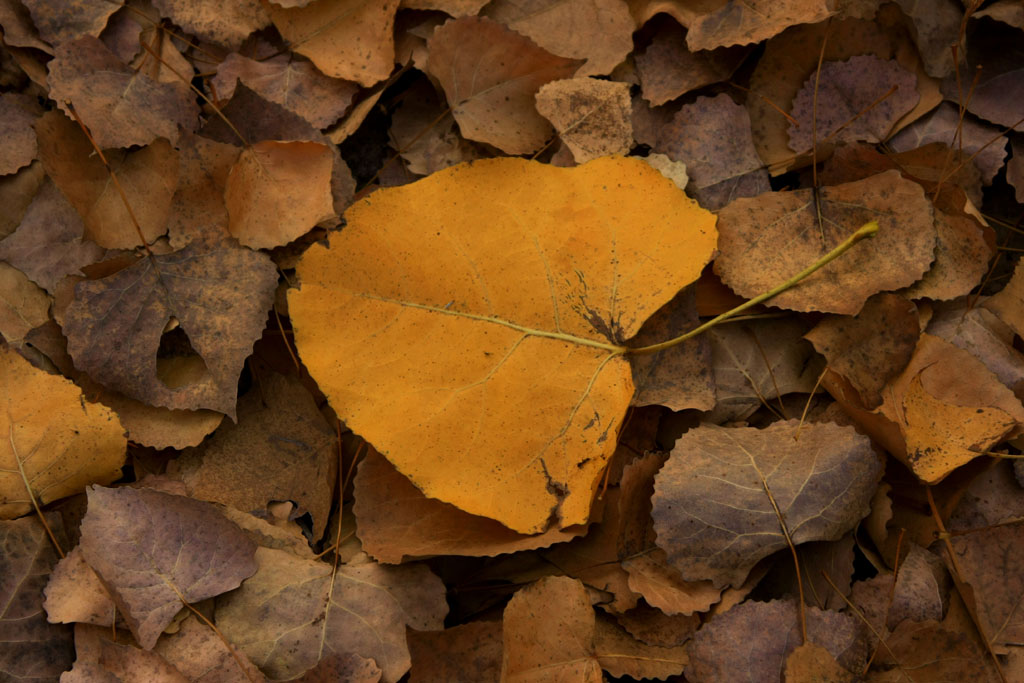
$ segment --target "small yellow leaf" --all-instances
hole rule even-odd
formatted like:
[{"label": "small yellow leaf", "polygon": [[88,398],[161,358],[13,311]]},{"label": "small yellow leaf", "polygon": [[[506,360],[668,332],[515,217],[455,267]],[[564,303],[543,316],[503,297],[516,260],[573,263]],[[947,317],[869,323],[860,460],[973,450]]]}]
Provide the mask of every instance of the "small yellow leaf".
[{"label": "small yellow leaf", "polygon": [[410,185],[378,191],[346,212],[347,227],[326,247],[314,245],[297,266],[302,288],[290,292],[289,305],[301,356],[341,419],[382,453],[425,494],[525,533],[583,523],[635,388],[621,347],[657,309],[698,276],[716,247],[715,219],[641,159],[603,158],[569,170],[509,157],[454,166]]}]

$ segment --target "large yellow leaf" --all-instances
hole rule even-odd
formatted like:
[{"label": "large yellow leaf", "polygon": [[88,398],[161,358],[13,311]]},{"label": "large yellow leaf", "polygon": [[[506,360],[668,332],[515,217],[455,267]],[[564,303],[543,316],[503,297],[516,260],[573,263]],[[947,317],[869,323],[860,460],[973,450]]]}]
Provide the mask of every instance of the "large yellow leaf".
[{"label": "large yellow leaf", "polygon": [[490,517],[523,534],[584,523],[605,463],[615,448],[617,434],[634,389],[621,344],[636,334],[647,317],[698,276],[716,247],[715,219],[639,158],[603,158],[569,170],[510,157],[455,166],[408,185],[379,191],[348,209],[347,227],[326,246],[314,245],[298,265],[301,287],[288,296],[299,352],[341,419],[370,442],[425,493],[474,514]]}]

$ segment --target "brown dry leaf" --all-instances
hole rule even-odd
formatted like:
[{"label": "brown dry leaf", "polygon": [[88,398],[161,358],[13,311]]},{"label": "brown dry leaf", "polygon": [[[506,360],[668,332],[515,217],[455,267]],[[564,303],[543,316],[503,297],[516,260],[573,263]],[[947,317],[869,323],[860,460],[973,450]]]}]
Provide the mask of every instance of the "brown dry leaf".
[{"label": "brown dry leaf", "polygon": [[490,0],[402,0],[399,8],[404,9],[440,10],[454,17],[469,16],[476,15],[483,6],[487,5]]},{"label": "brown dry leaf", "polygon": [[194,239],[215,239],[228,237],[228,214],[224,199],[224,191],[229,173],[241,151],[238,147],[185,132],[179,139],[177,147],[179,151],[179,172],[178,183],[173,196],[167,226],[168,238],[175,249],[181,249]]},{"label": "brown dry leaf", "polygon": [[35,135],[32,126],[36,117],[20,95],[12,93],[3,93],[0,97],[0,175],[12,174],[31,163],[36,157],[37,148]]},{"label": "brown dry leaf", "polygon": [[34,24],[42,38],[52,45],[56,46],[86,35],[98,37],[112,14],[117,10],[118,6],[103,0],[25,0],[23,3],[30,13]]},{"label": "brown dry leaf", "polygon": [[578,76],[606,75],[624,60],[633,47],[632,36],[635,26],[626,3],[616,0],[493,0],[483,13],[531,40],[544,49],[559,56],[587,61],[579,69]]},{"label": "brown dry leaf", "polygon": [[820,71],[812,75],[794,97],[791,112],[794,119],[789,126],[789,146],[794,152],[805,153],[813,148],[812,134],[818,142],[827,139],[834,142],[868,141],[875,144],[886,138],[896,122],[913,109],[920,99],[914,74],[906,70],[895,60],[884,60],[874,55],[858,55],[843,61],[830,61],[822,63]]},{"label": "brown dry leaf", "polygon": [[[210,408],[234,417],[238,377],[243,363],[263,329],[277,281],[277,269],[266,255],[226,244],[208,245],[194,241],[185,249],[165,255],[147,257],[105,278],[80,282],[75,288],[75,298],[66,311],[63,327],[68,339],[68,351],[78,367],[102,385],[152,405],[191,410]],[[162,337],[171,319],[180,325],[176,330],[185,352],[177,357],[157,359]]]},{"label": "brown dry leaf", "polygon": [[[957,45],[959,50],[964,49],[960,42],[960,32],[963,20],[963,5],[951,0],[939,2],[923,2],[919,0],[896,0],[903,12],[908,18],[913,28],[911,32],[920,54],[926,71],[931,76],[939,78],[949,75],[954,71],[954,54],[958,56],[963,52],[954,53],[951,46]],[[979,16],[978,12],[972,16]]]},{"label": "brown dry leaf", "polygon": [[332,581],[332,567],[329,563],[301,559],[285,551],[259,548],[256,553],[260,569],[236,591],[218,601],[216,623],[223,633],[272,679],[293,678],[312,668],[324,655],[353,653],[375,661],[383,673],[382,681],[394,683],[409,669],[410,661],[405,635],[407,626],[421,630],[440,630],[446,610],[444,585],[423,565],[387,567],[370,562],[340,565]]},{"label": "brown dry leaf", "polygon": [[114,622],[117,611],[109,593],[95,573],[85,560],[80,546],[75,546],[55,566],[43,592],[45,597],[43,604],[49,623],[83,623],[110,627]]},{"label": "brown dry leaf", "polygon": [[879,294],[870,298],[856,316],[827,316],[805,335],[819,353],[826,357],[830,369],[840,374],[853,385],[865,407],[872,408],[882,403],[881,391],[887,382],[903,370],[911,358],[921,330],[916,305],[902,297],[894,294]]},{"label": "brown dry leaf", "polygon": [[685,163],[691,181],[690,188],[702,205],[720,208],[725,204],[719,199],[708,200],[724,193],[731,197],[748,196],[746,176],[753,174],[764,179],[763,187],[756,183],[752,186],[754,195],[767,190],[767,176],[761,168],[762,163],[755,152],[750,134],[750,120],[744,107],[735,103],[726,93],[711,97],[699,97],[691,104],[684,105],[668,125],[660,130],[655,150],[664,153],[674,160]]},{"label": "brown dry leaf", "polygon": [[96,38],[84,37],[58,46],[54,58],[49,64],[50,97],[67,113],[71,103],[101,148],[127,147],[135,145],[148,145],[158,138],[176,139],[179,126],[191,131],[195,126],[198,110],[193,93],[185,82],[165,83],[155,81],[125,65]]},{"label": "brown dry leaf", "polygon": [[774,423],[766,429],[717,427],[705,424],[684,434],[677,442],[671,457],[656,477],[652,514],[659,545],[687,581],[712,580],[716,586],[741,585],[756,561],[788,545],[778,516],[781,515],[794,545],[815,540],[836,540],[869,512],[868,504],[883,469],[868,440],[850,428],[826,423],[804,425],[796,441],[797,420]]},{"label": "brown dry leaf", "polygon": [[586,527],[581,525],[563,530],[555,528],[534,536],[517,533],[489,518],[472,515],[444,502],[427,497],[371,446],[361,462],[355,480],[355,503],[353,510],[357,520],[357,533],[365,551],[379,562],[394,564],[416,558],[437,555],[488,556],[546,547],[556,543],[567,541],[586,533]]},{"label": "brown dry leaf", "polygon": [[[957,105],[951,102],[943,102],[927,116],[916,121],[902,130],[886,143],[896,152],[906,152],[937,141],[964,153],[964,158],[971,158],[972,163],[980,170],[985,184],[990,183],[1003,165],[1006,158],[1006,137],[1000,134],[1000,128],[979,121],[968,114],[961,119]],[[949,158],[947,173],[952,171],[957,161],[955,157]]]},{"label": "brown dry leaf", "polygon": [[372,659],[367,659],[351,653],[346,655],[331,654],[324,656],[315,667],[306,672],[303,676],[293,680],[297,683],[336,683],[341,680],[347,683],[378,683],[382,677],[382,672]]},{"label": "brown dry leaf", "polygon": [[951,300],[968,294],[977,286],[988,271],[988,264],[993,254],[993,249],[986,238],[985,230],[973,217],[951,213],[935,208],[936,247],[935,260],[931,268],[915,283],[901,292],[904,296],[916,299],[927,298],[939,301]]},{"label": "brown dry leaf", "polygon": [[[806,604],[823,609],[840,610],[846,607],[845,597],[849,595],[854,568],[854,535],[850,532],[837,541],[818,541],[801,544],[796,549],[802,584],[803,598]],[[757,586],[771,595],[797,597],[800,593],[794,562],[790,560],[774,563],[767,569],[767,573]]]},{"label": "brown dry leaf", "polygon": [[408,630],[407,636],[412,663],[410,683],[433,683],[440,680],[449,683],[500,683],[502,660],[502,623],[498,621],[474,621],[440,631],[422,631]]},{"label": "brown dry leaf", "polygon": [[942,98],[937,81],[927,76],[906,28],[903,15],[894,5],[881,8],[874,20],[844,19],[792,27],[769,41],[750,78],[751,95],[747,97],[746,104],[751,118],[754,143],[759,155],[773,175],[810,163],[810,156],[796,158],[788,145],[789,122],[776,108],[791,110],[794,97],[815,71],[826,31],[828,35],[823,56],[824,61],[844,61],[856,55],[872,54],[884,60],[895,59],[903,68],[917,75],[920,100],[918,106],[897,123],[897,130],[922,116],[939,104]]},{"label": "brown dry leaf", "polygon": [[[586,522],[592,498],[633,391],[628,363],[609,347],[635,335],[645,319],[699,274],[714,245],[713,219],[643,161],[610,157],[568,170],[515,159],[492,159],[450,168],[410,185],[377,192],[345,213],[348,224],[329,248],[313,246],[298,266],[302,289],[290,292],[289,304],[300,354],[343,420],[379,450],[424,493],[527,534]],[[340,343],[335,331],[339,325],[349,333]],[[383,248],[393,255],[387,263],[378,258]]]},{"label": "brown dry leaf", "polygon": [[[777,683],[788,656],[801,642],[796,602],[788,600],[776,600],[771,602],[748,601],[716,617],[696,633],[688,648],[690,663],[686,669],[687,681],[748,681],[752,683]],[[809,642],[822,646],[846,671],[862,671],[868,652],[868,646],[862,626],[855,616],[808,607],[806,613]]]},{"label": "brown dry leaf", "polygon": [[885,647],[879,647],[872,665],[873,670],[866,680],[870,683],[902,683],[908,681],[969,681],[981,683],[994,683],[999,680],[995,673],[986,663],[987,655],[979,649],[967,634],[951,630],[935,621],[916,622],[907,620],[899,624],[885,642]]},{"label": "brown dry leaf", "polygon": [[240,45],[251,33],[267,26],[270,22],[269,18],[258,0],[153,0],[153,4],[159,9],[162,16],[168,17],[175,23],[203,39],[233,47]]},{"label": "brown dry leaf", "polygon": [[0,26],[3,26],[4,34],[4,42],[6,46],[35,48],[52,55],[52,47],[41,39],[26,5],[18,0],[4,0],[0,5]]},{"label": "brown dry leaf", "polygon": [[691,91],[729,78],[749,52],[746,48],[738,47],[722,48],[706,51],[691,51],[685,44],[686,31],[673,21],[661,21],[649,46],[635,55],[636,69],[641,83],[643,96],[651,105],[658,106]]},{"label": "brown dry leaf", "polygon": [[111,640],[111,633],[109,629],[78,623],[75,628],[75,647],[77,655],[73,668],[59,679],[64,683],[129,683],[135,681],[146,681],[150,683],[188,683],[189,679],[157,653],[141,649],[132,644]]},{"label": "brown dry leaf", "polygon": [[329,516],[338,460],[335,435],[320,413],[312,396],[297,378],[270,373],[259,375],[259,390],[250,391],[239,402],[237,424],[226,423],[209,439],[196,449],[184,451],[174,464],[174,472],[188,486],[190,496],[231,506],[242,511],[264,510],[271,500],[292,500],[312,516],[313,542],[321,538]]},{"label": "brown dry leaf", "polygon": [[571,151],[576,162],[583,163],[602,156],[628,153],[633,143],[629,86],[625,83],[605,81],[587,78],[574,78],[549,82],[542,86],[536,96],[537,111],[550,121],[562,140]]},{"label": "brown dry leaf", "polygon": [[211,504],[149,489],[93,487],[88,490],[88,510],[81,525],[81,548],[86,560],[110,591],[115,603],[142,648],[151,649],[164,629],[183,606],[182,600],[192,604],[234,589],[258,569],[253,557],[256,546],[236,525],[226,519]]},{"label": "brown dry leaf", "polygon": [[1024,356],[1014,346],[1014,331],[984,306],[970,307],[970,302],[962,302],[958,305],[948,306],[937,309],[928,324],[926,331],[968,351],[978,359],[1010,389],[1014,389],[1024,378]]},{"label": "brown dry leaf", "polygon": [[31,330],[47,322],[49,318],[50,298],[44,291],[28,279],[26,275],[12,266],[0,261],[0,335],[11,345],[20,347]]},{"label": "brown dry leaf", "polygon": [[800,681],[812,681],[816,683],[853,683],[858,680],[854,674],[841,666],[827,649],[810,641],[795,648],[786,658],[783,680],[795,682]]},{"label": "brown dry leaf", "polygon": [[1024,261],[1019,261],[1011,278],[1001,291],[985,300],[982,305],[987,309],[993,312],[1019,335],[1024,337]]},{"label": "brown dry leaf", "polygon": [[[80,216],[84,227],[84,237],[104,247],[112,249],[129,249],[141,245],[139,230],[148,244],[164,234],[178,175],[178,154],[166,140],[160,139],[140,149],[108,151],[107,159],[125,193],[131,213],[106,167],[95,154],[91,145],[76,123],[56,110],[43,115],[36,123],[40,146],[40,157],[48,174]],[[138,221],[139,229],[135,228],[132,216]]]},{"label": "brown dry leaf", "polygon": [[83,238],[84,225],[79,215],[56,186],[47,179],[31,203],[16,231],[0,242],[0,258],[22,271],[34,282],[52,293],[56,290],[57,283],[66,275],[78,274],[80,268],[99,261],[105,251],[96,244]]},{"label": "brown dry leaf", "polygon": [[524,37],[487,18],[467,17],[449,21],[437,29],[428,43],[429,55],[426,70],[440,82],[463,136],[493,145],[510,154],[532,153],[543,145],[552,132],[550,124],[535,110],[535,95],[541,86],[550,81],[572,77],[580,61],[555,56]]},{"label": "brown dry leaf", "polygon": [[[217,634],[193,615],[189,615],[180,624],[176,632],[160,639],[154,648],[154,652],[160,655],[193,683],[261,683],[266,680],[262,673],[235,647],[230,651]],[[239,659],[245,665],[244,671],[239,664]]]},{"label": "brown dry leaf", "polygon": [[[652,405],[663,405],[675,411],[688,409],[709,410],[715,406],[715,386],[712,372],[711,347],[705,334],[654,354],[639,355],[631,360],[632,377],[636,389],[632,403],[637,406]],[[688,287],[649,318],[633,340],[636,345],[652,344],[681,335],[699,324],[693,287]]]},{"label": "brown dry leaf", "polygon": [[577,580],[566,577],[545,577],[534,584],[517,592],[505,609],[503,627],[504,650],[501,680],[509,683],[544,680],[603,681],[602,667],[614,676],[628,675],[637,678],[664,678],[681,673],[686,663],[685,647],[662,648],[646,645],[634,639],[609,620],[597,620],[584,585]]},{"label": "brown dry leaf", "polygon": [[[43,607],[42,592],[57,558],[53,545],[40,520],[34,516],[12,521],[0,521],[0,603],[4,606],[0,613],[0,667],[5,679],[12,681],[32,681],[55,680],[70,667],[74,657],[70,627],[48,623]],[[47,524],[53,529],[60,530],[60,516],[55,513],[47,513]]]},{"label": "brown dry leaf", "polygon": [[284,8],[264,0],[263,5],[279,32],[295,51],[307,57],[326,75],[370,86],[388,77],[394,67],[393,24],[399,0],[315,0],[302,7]]},{"label": "brown dry leaf", "polygon": [[0,213],[0,238],[5,238],[13,232],[22,220],[24,214],[46,177],[42,164],[37,160],[16,173],[5,176],[0,176],[0,205],[5,206],[5,211]]},{"label": "brown dry leaf", "polygon": [[[872,294],[907,286],[920,278],[933,260],[936,239],[931,205],[919,185],[901,177],[897,171],[888,171],[859,181],[821,188],[817,203],[812,189],[762,195],[756,198],[736,200],[719,212],[720,255],[715,262],[715,272],[735,291],[745,297],[754,297],[790,277],[838,245],[871,219],[880,225],[878,233],[801,282],[797,286],[772,298],[772,305],[793,310],[856,314]],[[819,226],[816,205],[820,207],[821,221]]]},{"label": "brown dry leaf", "polygon": [[688,615],[667,615],[663,611],[641,602],[638,606],[616,616],[618,623],[636,639],[647,644],[662,647],[671,647],[681,645],[691,638],[701,624],[700,616],[696,614]]},{"label": "brown dry leaf", "polygon": [[333,154],[329,146],[315,142],[297,141],[283,142],[270,140],[255,143],[243,150],[228,175],[225,190],[225,202],[229,216],[228,230],[241,244],[254,248],[272,248],[285,245],[309,231],[317,224],[334,216],[331,189]]},{"label": "brown dry leaf", "polygon": [[408,171],[420,175],[427,175],[461,162],[471,160],[481,156],[474,146],[459,135],[455,120],[447,110],[447,105],[428,80],[422,79],[408,89],[400,104],[392,115],[390,132],[394,145],[407,163]]},{"label": "brown dry leaf", "polygon": [[232,52],[218,67],[211,84],[219,99],[226,100],[232,98],[237,80],[243,82],[266,99],[281,105],[305,118],[316,128],[323,128],[337,121],[345,112],[358,90],[358,86],[349,82],[324,76],[308,62],[288,55],[282,55],[262,61],[257,61]]},{"label": "brown dry leaf", "polygon": [[1024,597],[1024,578],[1020,570],[1024,545],[1024,528],[1019,523],[973,530],[954,536],[951,540],[956,556],[956,565],[963,581],[971,586],[983,636],[1000,652],[1020,642],[1024,634],[1024,614],[1020,608]]},{"label": "brown dry leaf", "polygon": [[116,415],[104,406],[86,402],[79,388],[59,375],[51,375],[34,367],[10,348],[4,347],[0,349],[0,394],[3,398],[3,412],[0,416],[0,430],[7,435],[0,450],[0,519],[9,519],[26,514],[33,509],[27,486],[38,503],[42,504],[81,492],[90,483],[108,483],[120,477],[125,455],[126,441]]},{"label": "brown dry leaf", "polygon": [[[1024,422],[1024,406],[983,364],[968,352],[930,334],[922,334],[909,364],[883,393],[884,402],[872,415],[881,416],[900,430],[893,441],[893,435],[880,435],[858,415],[852,415],[893,455],[904,462],[919,478],[928,483],[936,483],[957,467],[976,457],[997,443],[1018,424]],[[945,421],[937,422],[936,416],[945,415]]]},{"label": "brown dry leaf", "polygon": [[714,328],[707,332],[712,351],[712,365],[716,396],[715,408],[707,420],[716,423],[745,419],[763,404],[774,410],[780,407],[779,397],[794,393],[810,393],[821,371],[821,364],[810,343],[802,338],[809,328],[806,322],[793,318],[770,319],[736,322]]},{"label": "brown dry leaf", "polygon": [[655,548],[637,556],[627,557],[620,562],[622,567],[628,574],[628,587],[637,594],[642,596],[646,602],[668,615],[691,615],[707,611],[722,599],[722,588],[716,588],[712,581],[685,581],[679,571],[670,563],[664,551],[659,548]]},{"label": "brown dry leaf", "polygon": [[1012,158],[1006,163],[1006,179],[1015,189],[1015,197],[1019,203],[1024,203],[1024,144],[1015,140],[1011,142]]},{"label": "brown dry leaf", "polygon": [[180,449],[196,446],[221,424],[225,414],[209,410],[175,410],[149,405],[104,388],[79,373],[78,382],[90,392],[95,390],[98,402],[108,406],[116,412],[131,441],[140,445],[159,449],[168,448]]}]

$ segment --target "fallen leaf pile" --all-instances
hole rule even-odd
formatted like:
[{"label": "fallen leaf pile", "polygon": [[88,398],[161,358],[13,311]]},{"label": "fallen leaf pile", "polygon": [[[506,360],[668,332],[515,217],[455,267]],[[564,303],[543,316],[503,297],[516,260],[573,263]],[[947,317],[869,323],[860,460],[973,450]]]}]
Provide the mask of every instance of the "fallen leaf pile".
[{"label": "fallen leaf pile", "polygon": [[[0,0],[0,681],[245,683],[262,681],[441,682],[634,681],[1024,681],[1024,274],[1024,34],[1021,2],[560,0],[128,0],[122,3]],[[878,227],[871,237],[850,242],[861,226]]]}]

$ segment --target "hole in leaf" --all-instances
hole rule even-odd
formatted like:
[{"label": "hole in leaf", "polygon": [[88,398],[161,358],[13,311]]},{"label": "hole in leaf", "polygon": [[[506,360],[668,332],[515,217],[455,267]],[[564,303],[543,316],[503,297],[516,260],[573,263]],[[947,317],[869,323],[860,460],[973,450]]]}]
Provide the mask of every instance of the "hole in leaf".
[{"label": "hole in leaf", "polygon": [[170,390],[176,390],[202,381],[209,373],[205,362],[192,346],[188,335],[173,316],[168,322],[162,335],[157,353],[157,376]]}]

